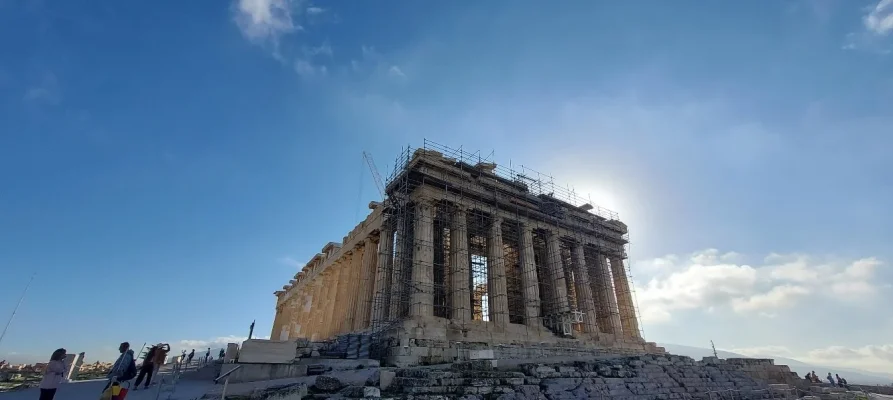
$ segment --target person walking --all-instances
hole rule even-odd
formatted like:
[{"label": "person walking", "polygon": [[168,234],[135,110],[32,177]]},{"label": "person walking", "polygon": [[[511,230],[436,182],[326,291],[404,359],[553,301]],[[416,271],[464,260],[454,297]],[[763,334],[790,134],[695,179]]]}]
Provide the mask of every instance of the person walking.
[{"label": "person walking", "polygon": [[[156,353],[153,361],[155,369],[154,370],[153,379],[158,373],[161,368],[165,363],[167,356],[170,351],[170,346],[166,343],[159,343],[157,347]],[[149,385],[147,381],[147,386]]]},{"label": "person walking", "polygon": [[144,389],[150,385],[155,367],[155,360],[156,354],[159,350],[157,346],[153,344],[147,352],[145,356],[132,390],[138,390],[140,383],[146,378]]},{"label": "person walking", "polygon": [[113,365],[107,376],[109,380],[103,391],[116,382],[121,382],[128,381],[136,376],[137,371],[136,370],[134,358],[134,352],[130,348],[130,344],[127,342],[122,342],[119,346],[120,355]]},{"label": "person walking", "polygon": [[208,363],[210,359],[210,355],[211,351],[210,347],[209,347],[206,352],[206,354],[204,360],[205,363]]},{"label": "person walking", "polygon": [[224,349],[220,349],[218,356],[219,361],[220,360],[223,360],[225,356],[225,352]]},{"label": "person walking", "polygon": [[190,353],[188,354],[187,359],[187,367],[191,362],[193,358],[195,353],[195,349],[192,349]]},{"label": "person walking", "polygon": [[53,400],[59,384],[63,381],[65,374],[65,365],[66,351],[63,347],[54,351],[46,368],[44,376],[39,385],[40,393],[39,400]]}]

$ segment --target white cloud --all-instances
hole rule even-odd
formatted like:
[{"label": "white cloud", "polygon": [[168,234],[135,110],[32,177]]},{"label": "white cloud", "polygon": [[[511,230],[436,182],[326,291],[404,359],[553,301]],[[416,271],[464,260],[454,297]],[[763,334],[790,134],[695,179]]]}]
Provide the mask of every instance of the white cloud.
[{"label": "white cloud", "polygon": [[309,61],[300,59],[295,61],[294,66],[295,71],[303,78],[310,78],[322,76],[326,76],[328,73],[327,67],[324,65],[315,65]]},{"label": "white cloud", "polygon": [[306,9],[306,12],[311,15],[315,15],[322,14],[326,10],[320,7],[312,6]]},{"label": "white cloud", "polygon": [[[186,350],[187,352],[191,349],[195,349],[198,351],[202,349],[206,349],[209,347],[213,349],[225,348],[228,343],[237,343],[241,344],[248,337],[231,335],[202,340],[190,339],[178,340],[176,350]],[[255,336],[256,339],[268,339],[268,337],[263,337]]]},{"label": "white cloud", "polygon": [[46,105],[58,105],[61,101],[61,94],[59,89],[57,80],[55,75],[51,73],[46,73],[38,84],[32,86],[27,89],[23,97],[23,100],[28,103]]},{"label": "white cloud", "polygon": [[728,351],[751,357],[789,357],[794,354],[787,346],[768,345],[766,346],[760,346],[728,349]]},{"label": "white cloud", "polygon": [[234,6],[234,20],[244,36],[251,41],[257,43],[265,43],[269,42],[277,46],[281,36],[301,29],[301,26],[296,24],[294,20],[294,14],[298,9],[298,1],[294,0],[237,0]]},{"label": "white cloud", "polygon": [[398,66],[394,65],[389,68],[388,72],[389,76],[402,78],[405,77],[404,73]]},{"label": "white cloud", "polygon": [[893,366],[893,344],[884,344],[880,345],[868,345],[860,347],[849,347],[837,345],[816,349],[809,351],[804,355],[798,357],[799,360],[819,364],[839,365],[844,367],[865,368],[879,370],[890,370]]},{"label": "white cloud", "polygon": [[290,256],[282,256],[284,257],[280,257],[277,261],[282,264],[287,265],[287,266],[299,269],[303,267],[304,265],[305,264],[298,261]]},{"label": "white cloud", "polygon": [[[774,287],[765,293],[758,293],[746,298],[738,298],[732,299],[732,306],[733,310],[740,312],[768,310],[791,307],[796,303],[797,297],[803,296],[810,293],[808,288],[787,284]],[[765,315],[770,317],[775,316],[770,313]]]},{"label": "white cloud", "polygon": [[306,57],[313,57],[321,55],[330,57],[334,54],[331,45],[327,42],[326,42],[318,46],[312,47],[304,47],[303,52]]},{"label": "white cloud", "polygon": [[733,260],[741,260],[743,255],[733,252],[724,254],[715,249],[709,249],[686,256],[671,255],[643,262],[644,268],[640,271],[637,264],[633,270],[652,274],[646,285],[636,288],[642,319],[648,323],[666,322],[671,319],[674,311],[685,310],[701,310],[710,313],[724,307],[741,314],[751,313],[765,317],[776,317],[779,311],[797,306],[805,297],[817,295],[826,296],[836,301],[845,300],[852,302],[873,299],[878,289],[873,281],[877,267],[882,264],[879,260],[872,258],[844,261],[798,254],[784,255],[772,254],[764,259],[763,265],[736,264]]},{"label": "white cloud", "polygon": [[879,35],[886,35],[893,32],[893,0],[880,0],[863,19],[863,22],[867,30]]}]

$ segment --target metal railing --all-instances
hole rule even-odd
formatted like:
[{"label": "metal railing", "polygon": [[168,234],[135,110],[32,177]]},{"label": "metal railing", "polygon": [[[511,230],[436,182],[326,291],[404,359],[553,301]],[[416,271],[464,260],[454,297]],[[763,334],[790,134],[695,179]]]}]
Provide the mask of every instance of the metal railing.
[{"label": "metal railing", "polygon": [[214,380],[215,384],[219,382],[220,379],[226,378],[224,381],[224,385],[221,394],[221,400],[224,400],[228,386],[229,380],[229,375],[238,370],[243,366],[239,365],[232,369],[222,374]]}]

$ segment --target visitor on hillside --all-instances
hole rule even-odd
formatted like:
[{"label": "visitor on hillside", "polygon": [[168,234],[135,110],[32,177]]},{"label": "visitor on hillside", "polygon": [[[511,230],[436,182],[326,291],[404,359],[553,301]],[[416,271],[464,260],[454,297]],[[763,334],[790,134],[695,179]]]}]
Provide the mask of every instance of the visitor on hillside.
[{"label": "visitor on hillside", "polygon": [[[157,350],[153,362],[155,367],[153,377],[157,376],[159,370],[165,363],[167,356],[170,351],[170,346],[166,343],[161,343],[157,345]],[[149,385],[147,381],[147,386]]]},{"label": "visitor on hillside", "polygon": [[123,342],[119,346],[120,355],[113,365],[107,376],[109,380],[103,391],[116,382],[124,382],[134,378],[137,372],[136,370],[134,358],[134,352],[130,348],[130,344],[127,342]]},{"label": "visitor on hillside", "polygon": [[826,379],[829,381],[832,386],[836,385],[833,377],[831,373],[829,372]]},{"label": "visitor on hillside", "polygon": [[188,355],[186,360],[187,367],[189,363],[190,364],[193,358],[195,353],[195,349],[192,349],[190,353]]},{"label": "visitor on hillside", "polygon": [[837,382],[837,386],[849,389],[845,379],[841,378],[838,374],[835,374],[835,375]]},{"label": "visitor on hillside", "polygon": [[811,371],[811,376],[810,381],[813,383],[820,383],[820,381],[815,372],[816,371]]},{"label": "visitor on hillside", "polygon": [[220,349],[218,356],[218,359],[223,360],[225,356],[225,352],[224,349]]},{"label": "visitor on hillside", "polygon": [[49,363],[47,364],[44,376],[39,386],[40,392],[39,400],[53,400],[59,384],[63,381],[65,374],[65,365],[66,351],[64,348],[60,348],[52,353]]},{"label": "visitor on hillside", "polygon": [[209,347],[206,352],[205,359],[204,357],[204,362],[207,363],[210,361],[210,355],[211,351],[210,347]]},{"label": "visitor on hillside", "polygon": [[137,390],[141,382],[146,378],[144,389],[149,387],[153,375],[155,364],[155,358],[159,350],[157,346],[153,344],[147,352],[145,356],[141,367],[133,388],[133,390]]}]

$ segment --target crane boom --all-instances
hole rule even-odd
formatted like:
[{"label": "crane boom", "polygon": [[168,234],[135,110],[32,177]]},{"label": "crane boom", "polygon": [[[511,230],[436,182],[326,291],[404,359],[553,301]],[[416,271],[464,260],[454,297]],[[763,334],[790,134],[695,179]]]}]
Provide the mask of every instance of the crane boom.
[{"label": "crane boom", "polygon": [[373,160],[371,155],[365,151],[362,152],[363,156],[370,170],[374,180],[382,199],[386,198],[385,193],[385,187],[383,183],[382,179]]}]

